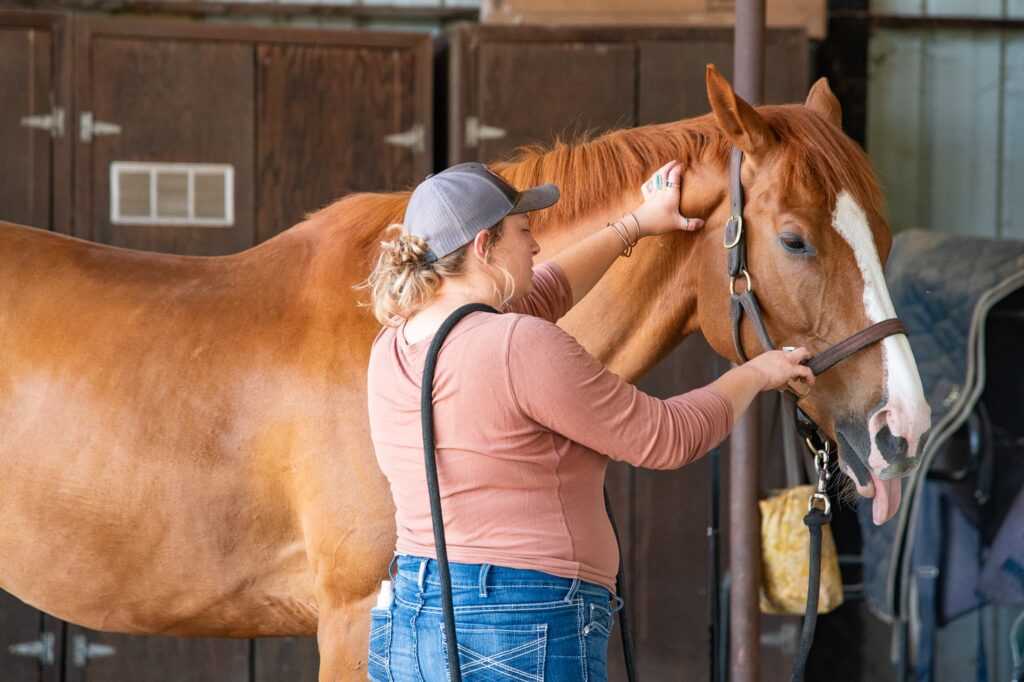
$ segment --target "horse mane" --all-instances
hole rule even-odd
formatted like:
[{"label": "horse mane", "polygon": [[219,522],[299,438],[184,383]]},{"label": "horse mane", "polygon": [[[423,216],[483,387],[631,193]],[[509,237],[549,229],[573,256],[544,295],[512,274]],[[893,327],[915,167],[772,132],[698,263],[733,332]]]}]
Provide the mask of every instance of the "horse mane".
[{"label": "horse mane", "polygon": [[[570,141],[557,140],[550,146],[537,145],[520,148],[513,159],[489,165],[519,189],[552,181],[563,192],[561,201],[536,215],[535,226],[541,229],[552,224],[563,224],[604,208],[621,198],[622,192],[638,188],[658,166],[674,158],[683,162],[684,168],[699,163],[712,163],[724,170],[731,146],[711,113],[691,120],[610,131],[593,139]],[[760,106],[756,109],[783,143],[783,152],[789,156],[781,166],[783,187],[814,187],[825,193],[831,206],[842,189],[849,191],[869,214],[883,215],[884,207],[881,190],[864,151],[830,121],[801,104]],[[383,228],[402,220],[411,191],[385,193],[359,193],[344,198],[310,215],[309,220],[331,225],[345,223],[355,249],[369,262]]]}]

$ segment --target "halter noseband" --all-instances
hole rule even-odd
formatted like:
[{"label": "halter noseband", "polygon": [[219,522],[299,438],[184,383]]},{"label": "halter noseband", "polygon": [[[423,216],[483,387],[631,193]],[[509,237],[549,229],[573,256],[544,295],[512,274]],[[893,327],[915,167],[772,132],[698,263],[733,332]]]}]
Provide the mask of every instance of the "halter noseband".
[{"label": "halter noseband", "polygon": [[[767,330],[746,262],[746,238],[743,226],[744,199],[741,178],[742,151],[734,147],[730,156],[730,203],[731,215],[725,226],[724,245],[728,255],[728,267],[730,278],[730,311],[734,344],[739,358],[745,363],[748,359],[742,347],[741,326],[744,316],[750,319],[761,346],[766,350],[776,349]],[[903,322],[897,318],[890,318],[874,324],[842,340],[804,363],[817,376],[869,346],[895,334],[906,334],[907,330]],[[806,438],[820,438],[823,444],[827,442],[821,435],[817,425],[797,407],[797,429]],[[800,393],[790,384],[786,392],[797,402],[808,394],[810,390]],[[742,292],[736,293],[736,280],[741,277],[746,281]]]}]

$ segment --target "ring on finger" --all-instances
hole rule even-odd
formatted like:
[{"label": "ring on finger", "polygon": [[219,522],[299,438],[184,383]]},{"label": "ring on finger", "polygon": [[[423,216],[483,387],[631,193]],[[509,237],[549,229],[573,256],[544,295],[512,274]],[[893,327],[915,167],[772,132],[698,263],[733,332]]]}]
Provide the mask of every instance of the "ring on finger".
[{"label": "ring on finger", "polygon": [[676,188],[680,187],[680,183],[674,183],[670,181],[666,181],[665,186],[667,188]]}]

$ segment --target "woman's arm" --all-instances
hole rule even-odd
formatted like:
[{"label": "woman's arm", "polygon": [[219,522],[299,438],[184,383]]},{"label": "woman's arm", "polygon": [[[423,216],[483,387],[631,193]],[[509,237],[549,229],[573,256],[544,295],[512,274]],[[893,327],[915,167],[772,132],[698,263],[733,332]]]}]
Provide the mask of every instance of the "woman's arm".
[{"label": "woman's arm", "polygon": [[[640,225],[640,237],[662,234],[675,230],[693,231],[702,228],[704,220],[684,218],[680,212],[682,166],[678,161],[673,161],[660,168],[642,188],[645,199],[644,203],[633,212]],[[601,278],[615,260],[625,248],[625,242],[609,227],[605,227],[574,245],[558,253],[550,259],[560,265],[570,283],[574,304],[581,300]],[[630,239],[635,236],[635,227],[632,219],[627,214],[623,219]]]},{"label": "woman's arm", "polygon": [[787,383],[793,377],[810,377],[810,370],[797,363],[808,354],[802,349],[788,353],[773,350],[728,373],[708,387],[660,401],[622,380],[587,352],[574,338],[557,326],[532,317],[518,317],[510,329],[504,359],[508,372],[508,386],[515,405],[528,417],[555,432],[613,458],[644,468],[665,469],[680,467],[697,458],[725,438],[735,420],[744,412],[755,392]]}]

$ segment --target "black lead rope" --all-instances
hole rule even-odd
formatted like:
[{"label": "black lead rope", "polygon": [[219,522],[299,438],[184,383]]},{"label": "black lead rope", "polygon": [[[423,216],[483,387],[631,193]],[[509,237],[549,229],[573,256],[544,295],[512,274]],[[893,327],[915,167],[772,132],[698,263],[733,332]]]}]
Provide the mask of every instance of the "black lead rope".
[{"label": "black lead rope", "polygon": [[808,589],[805,612],[798,652],[795,659],[791,682],[803,682],[807,659],[814,640],[819,597],[821,568],[822,527],[830,522],[832,514],[813,506],[803,520],[809,530],[809,566]]},{"label": "black lead rope", "polygon": [[451,583],[439,489],[435,448],[433,413],[433,383],[438,353],[443,342],[455,324],[467,314],[478,311],[499,312],[491,306],[475,303],[461,306],[447,317],[437,331],[429,348],[423,371],[421,394],[421,414],[427,484],[439,574],[441,582],[441,595],[445,638],[447,643],[449,678],[451,682],[462,682],[459,660]]},{"label": "black lead rope", "polygon": [[[500,314],[498,310],[486,304],[474,303],[462,306],[454,311],[446,318],[437,331],[428,350],[423,369],[421,393],[421,415],[426,474],[439,576],[441,583],[441,597],[450,682],[461,682],[461,668],[459,660],[451,582],[439,489],[435,447],[433,413],[433,384],[438,354],[445,339],[451,330],[463,317],[472,312],[483,311]],[[618,532],[608,494],[606,488],[604,492],[605,505],[619,549],[619,568],[616,580],[616,589],[624,604],[619,614],[623,650],[629,682],[637,681],[633,653],[633,646],[627,613],[623,564]]]}]

